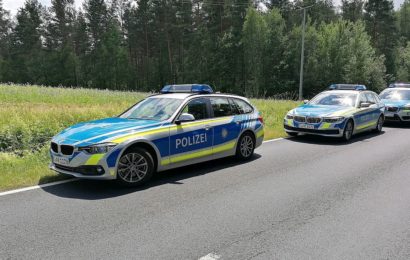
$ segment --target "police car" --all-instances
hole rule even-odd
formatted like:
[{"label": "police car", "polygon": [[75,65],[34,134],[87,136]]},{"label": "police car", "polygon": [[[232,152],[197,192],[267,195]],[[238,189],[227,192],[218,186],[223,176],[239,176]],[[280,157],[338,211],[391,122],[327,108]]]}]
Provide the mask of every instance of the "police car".
[{"label": "police car", "polygon": [[256,108],[250,104],[246,98],[234,95],[214,93],[209,85],[169,85],[164,87],[160,94],[151,96],[139,102],[117,117],[110,118],[77,124],[64,130],[52,139],[50,152],[52,161],[50,168],[60,173],[82,178],[97,179],[115,179],[122,184],[129,186],[141,184],[149,180],[153,173],[187,165],[235,155],[239,159],[246,160],[251,158],[255,148],[261,145],[264,137],[263,119]]},{"label": "police car", "polygon": [[385,115],[386,121],[390,121],[409,122],[410,120],[410,83],[394,83],[390,84],[388,88],[381,92],[379,96],[386,107]]},{"label": "police car", "polygon": [[371,91],[367,91],[365,85],[337,84],[333,84],[328,88],[330,89],[319,94],[309,101],[305,101],[305,104],[298,107],[288,112],[284,119],[284,128],[288,135],[292,136],[296,136],[301,133],[335,137],[340,137],[347,141],[351,139],[352,135],[360,132],[373,130],[381,133],[384,120],[384,106],[377,94]]}]

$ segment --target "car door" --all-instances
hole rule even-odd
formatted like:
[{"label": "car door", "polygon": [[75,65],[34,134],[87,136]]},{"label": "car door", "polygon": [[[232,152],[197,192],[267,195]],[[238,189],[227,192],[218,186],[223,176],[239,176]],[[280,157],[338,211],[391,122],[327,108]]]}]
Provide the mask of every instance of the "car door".
[{"label": "car door", "polygon": [[[199,97],[191,100],[185,105],[176,118],[174,124],[170,129],[170,151],[169,164],[174,167],[185,165],[208,160],[212,157],[213,129],[210,123],[211,118],[209,101],[207,98]],[[194,120],[186,122],[182,122],[178,123],[178,118],[180,118],[182,114],[189,114],[193,116]]]},{"label": "car door", "polygon": [[213,118],[212,126],[214,130],[213,152],[215,158],[218,158],[231,155],[235,153],[236,142],[240,131],[240,121],[235,120],[235,117],[238,113],[236,108],[230,100],[229,97],[221,96],[217,96],[213,97],[209,97],[212,110],[212,114]]},{"label": "car door", "polygon": [[[364,131],[375,126],[377,123],[378,116],[379,114],[377,106],[373,96],[371,96],[371,93],[367,92],[362,92],[364,93],[360,93],[358,106],[359,110],[356,114],[355,116],[356,130],[357,132]],[[365,103],[370,103],[370,106],[366,107],[361,106]]]}]

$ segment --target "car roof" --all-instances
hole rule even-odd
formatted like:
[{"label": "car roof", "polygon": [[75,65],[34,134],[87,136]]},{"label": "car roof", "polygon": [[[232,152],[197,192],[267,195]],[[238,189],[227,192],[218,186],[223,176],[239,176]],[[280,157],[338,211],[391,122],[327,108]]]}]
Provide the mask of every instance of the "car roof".
[{"label": "car roof", "polygon": [[166,94],[158,94],[148,97],[151,98],[167,98],[182,99],[186,99],[190,97],[211,97],[216,96],[214,97],[220,96],[236,98],[242,99],[247,101],[247,98],[240,96],[232,94],[217,93],[207,94],[187,93],[168,93]]},{"label": "car roof", "polygon": [[365,92],[370,92],[368,91],[349,90],[327,90],[323,92],[326,93],[344,93],[355,94],[359,94]]}]

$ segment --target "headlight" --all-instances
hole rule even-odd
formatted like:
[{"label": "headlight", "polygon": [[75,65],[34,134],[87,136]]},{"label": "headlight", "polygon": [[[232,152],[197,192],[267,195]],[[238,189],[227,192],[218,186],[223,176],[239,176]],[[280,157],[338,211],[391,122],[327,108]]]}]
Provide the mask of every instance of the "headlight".
[{"label": "headlight", "polygon": [[108,152],[112,150],[117,144],[115,143],[101,143],[103,144],[92,145],[94,146],[81,147],[77,149],[80,151],[85,151],[91,154],[103,154]]},{"label": "headlight", "polygon": [[323,122],[328,123],[337,123],[341,122],[346,118],[342,117],[325,117],[324,119],[323,117]]},{"label": "headlight", "polygon": [[289,114],[287,114],[286,117],[286,119],[292,119],[295,117],[293,115]]}]

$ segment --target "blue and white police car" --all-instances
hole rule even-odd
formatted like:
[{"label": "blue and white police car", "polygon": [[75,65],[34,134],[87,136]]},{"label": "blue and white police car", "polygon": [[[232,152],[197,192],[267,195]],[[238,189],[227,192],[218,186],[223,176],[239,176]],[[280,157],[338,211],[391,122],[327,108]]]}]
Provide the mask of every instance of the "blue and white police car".
[{"label": "blue and white police car", "polygon": [[393,83],[388,86],[390,87],[381,92],[379,96],[386,107],[385,115],[386,121],[410,122],[410,83]]},{"label": "blue and white police car", "polygon": [[194,85],[166,85],[159,94],[148,97],[133,106],[117,117],[110,118],[77,124],[64,130],[52,138],[50,153],[52,162],[50,168],[60,173],[74,176],[79,178],[98,179],[115,179],[122,184],[129,186],[139,185],[149,180],[153,173],[187,165],[224,157],[233,156],[243,160],[251,159],[254,149],[261,145],[264,137],[264,129],[263,120],[257,109],[245,98],[233,95],[214,93],[211,87],[207,85],[192,84]]},{"label": "blue and white police car", "polygon": [[330,86],[328,91],[324,91],[302,105],[288,112],[284,119],[284,128],[288,135],[292,136],[296,136],[300,133],[310,134],[343,138],[346,141],[351,139],[352,135],[360,132],[373,130],[381,133],[384,120],[384,105],[379,98],[377,94],[371,91],[367,91],[365,85],[338,84],[334,84]]}]

